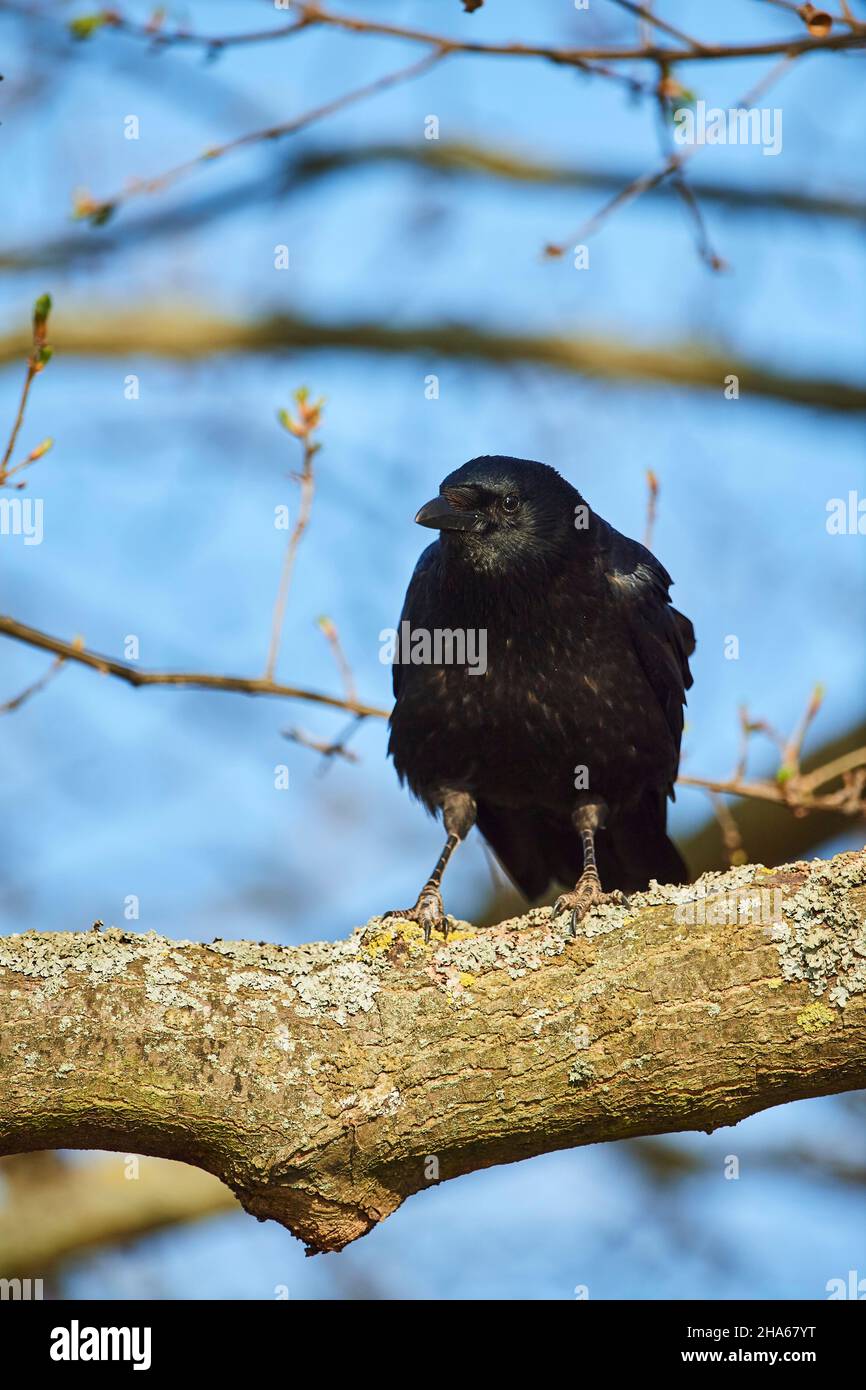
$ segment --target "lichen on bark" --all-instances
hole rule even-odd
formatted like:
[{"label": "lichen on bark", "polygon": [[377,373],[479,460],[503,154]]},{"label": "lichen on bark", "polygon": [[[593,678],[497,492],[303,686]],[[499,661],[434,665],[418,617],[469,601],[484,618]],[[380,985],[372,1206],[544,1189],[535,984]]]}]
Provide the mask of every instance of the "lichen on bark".
[{"label": "lichen on bark", "polygon": [[[342,940],[293,948],[239,941],[183,942],[118,929],[25,933],[0,939],[0,1153],[61,1146],[111,1148],[183,1159],[218,1174],[252,1214],[279,1219],[314,1250],[340,1249],[396,1209],[408,1195],[472,1170],[559,1148],[642,1134],[713,1128],[783,1101],[866,1086],[866,853],[770,869],[748,864],[682,889],[656,885],[627,904],[593,910],[572,938],[568,920],[540,907],[483,932],[462,921],[427,945],[413,923],[376,918]],[[769,892],[779,909],[768,923],[748,905]]]}]

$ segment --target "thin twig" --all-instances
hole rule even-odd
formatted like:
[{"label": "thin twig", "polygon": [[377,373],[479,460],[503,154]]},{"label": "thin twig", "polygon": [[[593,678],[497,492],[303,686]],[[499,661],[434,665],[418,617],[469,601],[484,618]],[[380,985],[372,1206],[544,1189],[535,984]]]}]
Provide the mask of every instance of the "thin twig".
[{"label": "thin twig", "polygon": [[[646,192],[656,187],[673,174],[680,179],[684,165],[704,146],[695,144],[679,153],[670,155],[661,167],[638,177],[622,188],[572,235],[563,242],[547,244],[544,249],[545,257],[554,258],[563,256],[568,245],[584,243],[616,210],[630,203]],[[761,78],[758,84],[736,103],[737,108],[752,106],[771,84],[779,79],[795,60],[797,55],[791,50]]]},{"label": "thin twig", "polygon": [[824,688],[818,684],[814,690],[802,719],[784,747],[779,777],[786,780],[798,777],[800,773],[800,760],[803,743],[809,728],[820,710],[824,697]]},{"label": "thin twig", "polygon": [[358,34],[386,36],[437,46],[450,53],[546,59],[557,64],[581,67],[588,63],[647,60],[657,63],[661,60],[680,61],[720,60],[768,56],[791,52],[802,53],[827,49],[835,50],[862,46],[863,40],[859,35],[844,35],[822,40],[797,36],[787,39],[735,45],[685,43],[681,48],[643,47],[562,48],[555,46],[518,43],[486,43],[456,39],[448,36],[331,12],[313,4],[296,4],[293,9],[314,24],[327,25]]},{"label": "thin twig", "polygon": [[625,9],[637,17],[650,27],[654,27],[686,44],[692,50],[703,50],[706,46],[699,40],[672,25],[655,14],[645,5],[634,3],[634,0],[611,0],[616,4]]},{"label": "thin twig", "polygon": [[303,746],[319,753],[324,759],[322,770],[326,770],[327,766],[334,758],[341,757],[351,763],[358,763],[360,759],[358,754],[348,748],[349,741],[363,722],[363,718],[355,715],[336,738],[330,741],[317,739],[303,730],[296,728],[281,731],[284,737]]},{"label": "thin twig", "polygon": [[0,705],[0,715],[12,713],[21,707],[25,702],[45,688],[57,675],[65,663],[65,657],[57,657],[44,674],[24,689],[15,697]]},{"label": "thin twig", "polygon": [[[672,172],[671,181],[674,188],[694,222],[699,256],[710,269],[716,272],[726,269],[726,263],[712,246],[701,208],[681,166],[677,165]],[[671,158],[674,154],[671,125],[675,101],[684,99],[686,95],[680,83],[670,75],[667,64],[660,66],[656,94],[656,100],[660,148],[663,157]]]},{"label": "thin twig", "polygon": [[861,747],[838,758],[810,773],[801,775],[799,781],[800,788],[807,792],[811,792],[816,788],[848,773],[866,768],[866,747]]},{"label": "thin twig", "polygon": [[[789,738],[785,739],[767,720],[752,720],[744,706],[740,710],[740,749],[735,772],[726,780],[710,780],[680,775],[678,783],[702,788],[712,793],[751,797],[783,804],[799,816],[814,810],[832,810],[846,815],[866,817],[866,749],[855,750],[806,775],[801,772],[802,748],[807,734],[823,703],[824,689],[818,684],[812,693],[803,716]],[[750,737],[759,732],[771,740],[779,751],[780,763],[773,782],[766,780],[750,781],[746,778]],[[817,788],[825,786],[840,778],[843,784],[837,791],[815,795]]]},{"label": "thin twig", "polygon": [[84,192],[78,193],[75,204],[75,214],[78,218],[87,219],[96,225],[103,225],[119,207],[137,197],[163,190],[203,165],[240,149],[276,140],[300,132],[316,122],[362,100],[384,91],[397,84],[425,73],[446,55],[438,48],[419,61],[392,71],[377,79],[309,110],[289,121],[245,134],[208,149],[201,155],[183,162],[156,176],[133,183],[127,189],[108,198],[97,201]]},{"label": "thin twig", "polygon": [[0,486],[5,484],[10,474],[15,473],[40,457],[51,447],[51,441],[45,441],[24,460],[9,470],[8,465],[13,454],[25,415],[30,391],[33,382],[51,359],[52,350],[47,343],[47,327],[51,306],[50,296],[44,294],[35,303],[32,320],[32,345],[28,356],[26,374],[18,408],[11,432],[0,466]]},{"label": "thin twig", "polygon": [[298,20],[271,29],[232,34],[204,35],[184,29],[169,30],[134,24],[115,11],[102,11],[100,22],[78,32],[82,38],[102,29],[116,29],[163,47],[174,45],[195,45],[214,53],[236,46],[292,37],[308,27],[327,26],[360,35],[395,38],[436,47],[448,53],[542,59],[560,65],[584,68],[593,63],[647,61],[717,61],[849,48],[861,47],[859,32],[823,38],[794,36],[788,39],[738,44],[717,44],[694,39],[651,14],[644,6],[632,4],[627,0],[615,1],[683,42],[677,49],[651,45],[581,48],[515,42],[497,43],[464,40],[444,34],[327,11],[316,4],[295,3],[292,7]]},{"label": "thin twig", "polygon": [[729,795],[775,803],[797,812],[828,810],[856,817],[866,817],[866,803],[852,804],[846,791],[818,796],[810,794],[787,794],[785,789],[777,784],[765,781],[753,781],[743,782],[736,779],[708,779],[682,774],[677,778],[677,784]]},{"label": "thin twig", "polygon": [[[360,718],[389,718],[390,711],[380,707],[262,679],[200,673],[148,671],[90,651],[78,643],[66,642],[0,614],[0,633],[122,680],[135,687],[155,685],[178,686],[296,699],[347,711]],[[799,782],[782,786],[778,782],[748,781],[735,777],[728,779],[707,779],[681,774],[677,784],[783,805],[796,812],[824,810],[854,817],[866,816],[863,784],[853,783],[837,792],[818,796]],[[812,786],[824,785],[833,776],[841,775],[835,761],[825,769],[818,769],[807,775]],[[860,767],[859,754],[854,764],[854,776]],[[847,767],[840,772],[851,774]]]},{"label": "thin twig", "polygon": [[658,477],[652,469],[647,469],[646,476],[648,490],[646,522],[643,543],[647,549],[651,549],[655,524],[657,517],[657,503],[660,489]]},{"label": "thin twig", "polygon": [[303,460],[301,473],[296,476],[300,484],[300,504],[298,518],[289,538],[284,558],[278,590],[273,612],[270,643],[264,678],[272,681],[277,661],[288,594],[298,548],[309,521],[313,502],[315,484],[312,461],[321,446],[312,437],[320,422],[323,401],[310,405],[307,391],[303,388],[294,393],[298,414],[297,420],[285,411],[281,411],[279,417],[282,424],[293,436],[301,440],[303,447]]},{"label": "thin twig", "polygon": [[330,742],[318,739],[298,728],[292,728],[282,731],[282,736],[286,739],[318,753],[328,760],[340,757],[351,763],[357,763],[359,759],[358,755],[352,750],[347,748],[344,739],[340,739]]},{"label": "thin twig", "polygon": [[28,626],[6,615],[0,615],[0,633],[39,649],[49,651],[102,673],[118,678],[135,687],[162,685],[217,690],[301,700],[337,709],[346,710],[355,715],[387,719],[390,712],[383,708],[261,678],[202,673],[150,671],[91,651],[74,642],[67,642]]},{"label": "thin twig", "polygon": [[343,681],[344,693],[348,699],[354,700],[358,697],[353,672],[343,649],[337,628],[330,618],[323,616],[318,619],[318,626],[325,636],[331,648]]},{"label": "thin twig", "polygon": [[81,38],[89,37],[99,29],[111,29],[129,36],[147,41],[154,48],[185,46],[204,48],[212,57],[225,49],[294,37],[312,26],[313,20],[303,15],[290,23],[270,28],[216,36],[202,35],[185,28],[166,29],[163,24],[141,23],[130,20],[116,11],[102,11],[101,23],[92,25],[86,31],[82,26],[76,31],[74,19],[70,25],[74,36]]},{"label": "thin twig", "polygon": [[728,863],[731,867],[748,862],[748,855],[745,850],[739,828],[731,810],[719,794],[710,791],[709,797],[713,810],[718,820],[727,857]]}]

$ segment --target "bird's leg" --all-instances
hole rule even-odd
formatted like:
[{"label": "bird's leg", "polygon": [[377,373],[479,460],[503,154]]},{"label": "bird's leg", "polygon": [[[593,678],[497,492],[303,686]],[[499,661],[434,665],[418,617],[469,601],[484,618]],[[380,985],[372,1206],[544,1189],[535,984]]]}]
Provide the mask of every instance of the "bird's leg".
[{"label": "bird's leg", "polygon": [[595,859],[595,832],[604,827],[607,805],[602,800],[584,802],[577,807],[573,814],[573,821],[581,839],[583,854],[583,870],[572,892],[561,894],[553,906],[554,916],[571,908],[571,931],[574,936],[578,924],[593,905],[611,901],[622,903],[628,900],[619,890],[609,894],[603,891]]},{"label": "bird's leg", "polygon": [[442,901],[440,885],[446,867],[456,847],[465,837],[475,822],[477,804],[467,792],[450,791],[443,794],[441,802],[444,826],[447,834],[445,846],[429,878],[422,889],[413,908],[387,911],[384,917],[397,917],[416,922],[423,927],[425,943],[429,941],[433,928],[439,928],[447,938],[448,926]]}]

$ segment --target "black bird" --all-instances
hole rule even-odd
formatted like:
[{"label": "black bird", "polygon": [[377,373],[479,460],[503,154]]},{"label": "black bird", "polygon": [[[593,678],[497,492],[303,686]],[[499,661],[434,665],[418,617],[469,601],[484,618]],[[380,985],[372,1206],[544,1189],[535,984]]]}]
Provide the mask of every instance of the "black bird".
[{"label": "black bird", "polygon": [[508,874],[528,900],[540,897],[552,882],[577,886],[559,897],[553,912],[572,909],[572,929],[595,902],[647,887],[650,880],[685,882],[687,869],[666,833],[666,802],[677,776],[686,689],[692,684],[688,661],[695,645],[692,623],[670,605],[668,572],[644,546],[622,535],[589,508],[578,491],[547,464],[492,455],[471,460],[444,479],[438,496],[419,510],[415,521],[442,533],[421,555],[407,591],[393,663],[394,706],[388,747],[399,776],[432,814],[441,811],[448,840],[413,909],[385,914],[418,921],[428,940],[433,927],[447,931],[440,889],[442,874],[456,846],[476,823]]}]

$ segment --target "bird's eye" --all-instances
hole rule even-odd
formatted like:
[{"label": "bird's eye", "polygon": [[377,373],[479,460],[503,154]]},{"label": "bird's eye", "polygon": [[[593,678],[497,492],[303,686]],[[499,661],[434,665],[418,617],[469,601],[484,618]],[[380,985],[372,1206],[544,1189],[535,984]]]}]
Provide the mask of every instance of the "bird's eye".
[{"label": "bird's eye", "polygon": [[520,505],[520,500],[518,496],[513,494],[509,494],[504,499],[502,504],[505,511],[509,513],[513,513],[517,511]]}]

